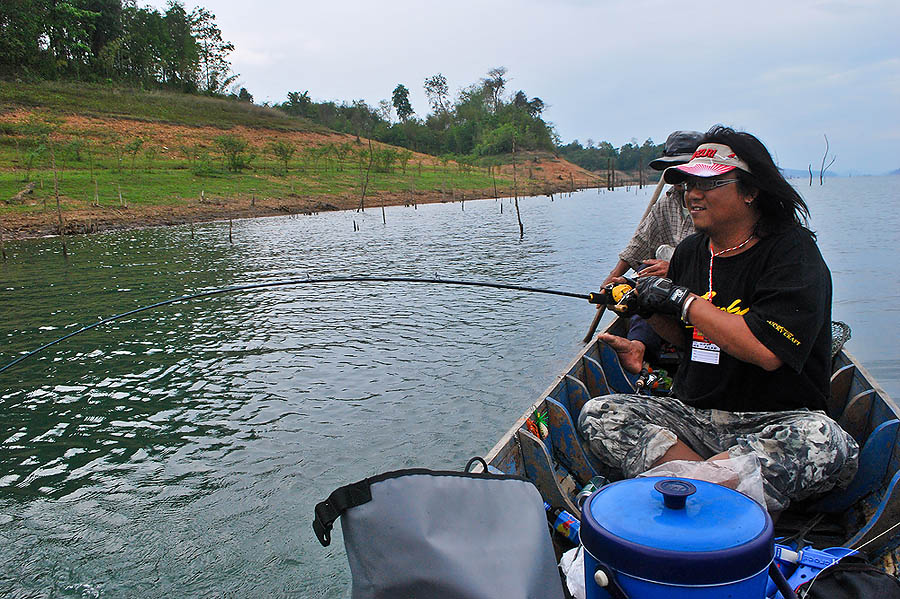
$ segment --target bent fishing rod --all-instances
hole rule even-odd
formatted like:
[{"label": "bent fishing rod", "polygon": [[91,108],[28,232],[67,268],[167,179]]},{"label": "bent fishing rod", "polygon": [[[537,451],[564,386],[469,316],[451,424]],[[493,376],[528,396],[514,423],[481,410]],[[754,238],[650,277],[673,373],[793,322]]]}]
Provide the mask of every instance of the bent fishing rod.
[{"label": "bent fishing rod", "polygon": [[0,368],[0,374],[25,360],[69,338],[108,323],[142,312],[175,303],[235,292],[252,291],[267,288],[307,284],[356,283],[377,282],[434,284],[479,287],[547,294],[587,300],[591,303],[598,304],[607,303],[608,294],[604,291],[582,294],[557,290],[488,282],[433,278],[353,276],[343,277],[293,279],[231,286],[185,295],[144,306],[105,318],[70,333],[43,345],[21,356]]}]

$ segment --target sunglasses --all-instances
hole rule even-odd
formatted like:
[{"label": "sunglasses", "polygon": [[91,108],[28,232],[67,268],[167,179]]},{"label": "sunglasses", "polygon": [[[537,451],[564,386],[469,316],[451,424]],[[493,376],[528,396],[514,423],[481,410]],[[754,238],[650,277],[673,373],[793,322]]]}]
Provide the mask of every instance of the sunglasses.
[{"label": "sunglasses", "polygon": [[737,178],[716,180],[704,178],[689,178],[680,184],[681,189],[686,192],[696,189],[705,192],[724,186],[735,183],[739,181]]}]

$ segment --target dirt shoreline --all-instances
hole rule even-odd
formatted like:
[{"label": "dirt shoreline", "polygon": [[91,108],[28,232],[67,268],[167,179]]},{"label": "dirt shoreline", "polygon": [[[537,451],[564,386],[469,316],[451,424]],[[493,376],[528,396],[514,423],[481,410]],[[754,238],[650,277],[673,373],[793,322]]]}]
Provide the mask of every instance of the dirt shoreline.
[{"label": "dirt shoreline", "polygon": [[[181,204],[165,206],[111,206],[67,209],[62,212],[65,235],[89,234],[109,231],[161,226],[172,226],[237,219],[302,214],[359,209],[359,197],[350,194],[316,197],[302,197],[293,194],[282,198],[217,198],[213,200],[186,200]],[[58,213],[48,204],[46,210],[24,213],[10,213],[0,216],[0,231],[3,239],[8,241],[38,238],[59,235]],[[482,199],[494,199],[494,190],[456,190],[452,196],[438,191],[418,191],[411,197],[409,193],[378,192],[365,198],[364,209],[369,210],[390,206],[468,201]],[[539,188],[532,187],[519,193],[520,197],[571,192],[570,184],[542,182]],[[499,198],[510,198],[514,196],[513,189],[497,189]]]}]

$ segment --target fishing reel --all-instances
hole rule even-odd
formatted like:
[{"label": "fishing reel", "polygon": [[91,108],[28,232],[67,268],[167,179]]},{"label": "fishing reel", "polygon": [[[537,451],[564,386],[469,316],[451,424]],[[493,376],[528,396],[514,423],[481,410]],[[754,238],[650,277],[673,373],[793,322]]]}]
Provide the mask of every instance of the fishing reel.
[{"label": "fishing reel", "polygon": [[634,314],[638,306],[638,303],[635,290],[637,286],[636,280],[625,277],[621,277],[626,281],[623,283],[610,283],[601,288],[600,292],[593,292],[589,294],[588,301],[593,304],[605,305],[610,307],[613,311],[623,316]]}]

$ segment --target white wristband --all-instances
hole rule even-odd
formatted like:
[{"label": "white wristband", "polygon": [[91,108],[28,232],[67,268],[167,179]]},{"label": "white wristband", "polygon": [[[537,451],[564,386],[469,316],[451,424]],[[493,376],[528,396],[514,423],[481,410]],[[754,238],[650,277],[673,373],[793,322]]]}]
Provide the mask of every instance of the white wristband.
[{"label": "white wristband", "polygon": [[691,324],[688,318],[688,312],[690,307],[694,300],[696,300],[698,296],[694,295],[690,295],[685,301],[683,305],[681,315],[681,319],[684,323],[689,325]]}]

